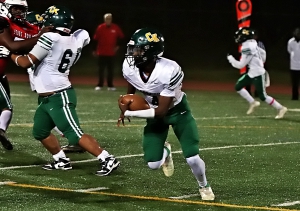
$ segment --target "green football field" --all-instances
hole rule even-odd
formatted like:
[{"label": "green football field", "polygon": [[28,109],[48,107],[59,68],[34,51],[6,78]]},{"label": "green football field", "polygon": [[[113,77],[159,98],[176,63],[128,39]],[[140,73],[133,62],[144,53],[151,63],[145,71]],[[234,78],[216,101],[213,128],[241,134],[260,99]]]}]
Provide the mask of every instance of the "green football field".
[{"label": "green football field", "polygon": [[[212,202],[205,202],[200,199],[197,184],[180,151],[179,145],[174,134],[170,129],[168,140],[172,145],[175,172],[173,176],[169,178],[165,177],[162,170],[150,170],[143,160],[141,141],[143,128],[145,121],[141,119],[134,119],[124,127],[116,127],[116,121],[119,116],[119,109],[117,105],[118,96],[125,93],[125,89],[120,88],[115,92],[101,91],[95,92],[92,86],[75,86],[78,96],[78,105],[77,110],[83,130],[97,138],[101,146],[120,159],[121,166],[108,177],[100,177],[93,175],[100,166],[93,156],[87,153],[69,154],[73,164],[73,170],[67,171],[48,171],[41,169],[42,165],[52,160],[52,156],[46,151],[39,142],[33,139],[31,132],[34,112],[37,106],[37,95],[30,92],[28,84],[24,83],[12,83],[11,88],[14,107],[14,116],[7,133],[14,145],[14,151],[7,151],[0,147],[0,210],[24,211],[45,210],[82,210],[87,211],[92,210],[111,211],[115,210],[130,211],[153,211],[202,210],[300,210],[300,178],[299,174],[300,164],[300,142],[299,138],[300,120],[300,107],[299,102],[290,100],[290,95],[274,95],[276,99],[290,109],[283,120],[275,120],[276,110],[264,103],[251,115],[246,115],[248,104],[235,93],[219,92],[186,91],[194,116],[197,122],[200,135],[200,155],[206,163],[207,171],[207,176],[216,196],[216,200]],[[62,145],[67,143],[66,139],[58,136]]]}]

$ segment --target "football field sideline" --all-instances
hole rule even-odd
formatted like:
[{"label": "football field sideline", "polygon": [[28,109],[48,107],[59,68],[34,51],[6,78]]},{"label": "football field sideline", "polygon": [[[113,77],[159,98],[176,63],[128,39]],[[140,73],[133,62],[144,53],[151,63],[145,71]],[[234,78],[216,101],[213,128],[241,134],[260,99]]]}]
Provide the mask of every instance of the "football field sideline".
[{"label": "football field sideline", "polygon": [[45,186],[41,186],[29,184],[23,184],[10,181],[11,182],[1,182],[0,186],[1,185],[22,188],[31,189],[35,189],[51,191],[71,192],[75,192],[85,194],[99,195],[115,197],[129,198],[143,200],[157,201],[166,202],[186,204],[202,205],[206,206],[231,208],[240,209],[265,210],[272,211],[300,211],[300,210],[294,209],[286,209],[282,208],[261,206],[243,205],[232,204],[213,202],[202,201],[190,200],[180,199],[168,198],[153,196],[133,195],[129,194],[117,193],[104,192],[100,191],[101,192],[91,191],[79,191],[75,189],[62,188],[56,187]]}]

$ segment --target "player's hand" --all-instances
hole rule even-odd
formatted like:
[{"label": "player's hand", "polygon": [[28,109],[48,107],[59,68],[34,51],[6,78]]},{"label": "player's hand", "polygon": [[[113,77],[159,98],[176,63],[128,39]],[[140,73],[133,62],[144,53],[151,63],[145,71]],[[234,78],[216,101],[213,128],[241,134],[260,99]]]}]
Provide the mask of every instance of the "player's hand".
[{"label": "player's hand", "polygon": [[[123,94],[122,96],[121,94],[118,100],[118,104],[121,111],[121,112],[120,116],[118,120],[118,125],[117,123],[118,127],[122,121],[122,125],[124,126],[124,121],[125,117],[124,114],[126,110],[129,110],[129,106],[131,102],[131,101],[125,104],[122,103]],[[127,116],[127,118],[130,123],[130,120]]]},{"label": "player's hand", "polygon": [[228,54],[227,57],[227,59],[231,64],[233,60],[235,60],[233,56]]},{"label": "player's hand", "polygon": [[123,94],[122,96],[121,94],[118,100],[118,104],[120,109],[123,114],[124,114],[126,110],[129,110],[129,106],[132,101],[127,102],[126,104],[122,103]]},{"label": "player's hand", "polygon": [[[117,125],[119,128],[120,124],[121,122],[123,126],[125,126],[124,121],[125,117],[123,113],[121,112],[120,116],[118,120]],[[126,117],[129,122],[131,122],[130,118],[128,117]]]},{"label": "player's hand", "polygon": [[48,32],[53,31],[54,27],[55,26],[44,26],[41,30],[38,35],[40,36],[44,33]]}]

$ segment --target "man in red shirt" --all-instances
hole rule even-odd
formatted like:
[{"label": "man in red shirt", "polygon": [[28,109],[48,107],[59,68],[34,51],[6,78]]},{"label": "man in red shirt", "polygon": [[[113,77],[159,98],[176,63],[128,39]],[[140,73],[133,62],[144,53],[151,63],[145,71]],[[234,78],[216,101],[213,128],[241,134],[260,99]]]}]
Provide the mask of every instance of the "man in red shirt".
[{"label": "man in red shirt", "polygon": [[[4,148],[8,150],[12,150],[13,146],[6,136],[6,131],[11,121],[13,108],[10,99],[10,93],[8,81],[5,74],[5,68],[7,64],[8,58],[7,58],[10,52],[28,52],[34,46],[38,39],[41,34],[49,29],[45,28],[43,32],[39,33],[40,27],[29,24],[25,19],[28,6],[26,0],[6,0],[0,4],[0,114],[0,141]],[[17,39],[25,41],[13,41]]]},{"label": "man in red shirt", "polygon": [[97,28],[94,35],[93,39],[97,42],[97,46],[96,51],[93,52],[94,56],[98,56],[99,74],[99,79],[98,84],[95,88],[95,90],[101,90],[104,84],[104,76],[105,68],[107,68],[107,82],[108,90],[111,91],[117,90],[116,89],[113,84],[113,75],[114,65],[113,60],[117,51],[119,48],[118,43],[120,39],[123,39],[124,35],[122,31],[118,25],[112,23],[112,13],[108,13],[104,15],[104,23],[100,24]]}]

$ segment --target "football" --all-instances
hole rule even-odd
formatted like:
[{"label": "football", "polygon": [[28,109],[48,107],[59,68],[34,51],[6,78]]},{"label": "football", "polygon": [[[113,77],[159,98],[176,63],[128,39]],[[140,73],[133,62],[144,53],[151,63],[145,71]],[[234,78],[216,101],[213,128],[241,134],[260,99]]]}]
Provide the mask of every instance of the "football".
[{"label": "football", "polygon": [[125,104],[129,102],[130,101],[132,101],[129,106],[129,110],[133,111],[138,110],[142,110],[149,109],[150,107],[146,100],[142,97],[140,95],[134,94],[127,94],[122,97],[121,103]]}]

